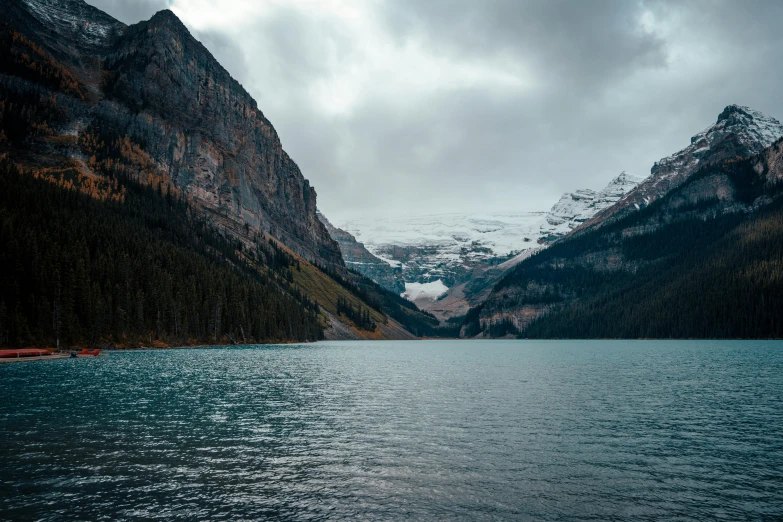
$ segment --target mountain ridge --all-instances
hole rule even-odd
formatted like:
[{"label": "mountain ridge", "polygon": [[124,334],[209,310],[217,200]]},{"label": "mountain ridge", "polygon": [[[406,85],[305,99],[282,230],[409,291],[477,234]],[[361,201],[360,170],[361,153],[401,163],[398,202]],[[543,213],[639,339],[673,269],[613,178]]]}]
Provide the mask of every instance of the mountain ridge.
[{"label": "mountain ridge", "polygon": [[[641,197],[636,189],[607,210],[598,225],[587,223],[548,248],[523,261],[498,281],[484,302],[470,309],[461,334],[467,337],[535,336],[540,337],[718,337],[722,336],[779,337],[783,331],[768,312],[783,301],[783,287],[778,282],[779,248],[776,242],[783,232],[783,170],[783,129],[775,119],[764,117],[778,138],[765,147],[775,135],[744,132],[735,125],[754,125],[759,113],[729,105],[716,124],[696,135],[689,146],[653,166],[653,176],[638,187],[659,187],[659,192],[647,204],[637,206],[631,197]],[[737,151],[759,150],[754,154],[738,157]],[[660,182],[662,172],[674,179],[671,183]],[[731,317],[733,300],[742,303]],[[721,134],[728,125],[734,126],[730,133]],[[707,156],[704,140],[712,148]],[[717,134],[710,134],[721,123]],[[765,302],[773,308],[763,309]]]},{"label": "mountain ridge", "polygon": [[637,209],[645,207],[658,198],[679,186],[701,167],[734,158],[741,158],[757,154],[774,143],[783,133],[783,125],[777,120],[751,108],[734,104],[725,107],[719,115],[716,122],[692,137],[689,145],[677,152],[654,163],[649,176],[624,198],[622,203],[609,207],[579,227],[579,231],[594,227],[600,227],[603,223],[622,218]]}]

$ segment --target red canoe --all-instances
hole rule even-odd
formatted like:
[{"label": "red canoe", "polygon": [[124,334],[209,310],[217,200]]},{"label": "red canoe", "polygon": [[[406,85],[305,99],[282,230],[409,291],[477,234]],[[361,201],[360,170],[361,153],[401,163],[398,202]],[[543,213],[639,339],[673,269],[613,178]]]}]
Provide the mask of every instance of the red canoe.
[{"label": "red canoe", "polygon": [[40,349],[7,349],[5,350],[0,350],[0,358],[17,358],[26,357],[45,356],[52,355],[48,350]]}]

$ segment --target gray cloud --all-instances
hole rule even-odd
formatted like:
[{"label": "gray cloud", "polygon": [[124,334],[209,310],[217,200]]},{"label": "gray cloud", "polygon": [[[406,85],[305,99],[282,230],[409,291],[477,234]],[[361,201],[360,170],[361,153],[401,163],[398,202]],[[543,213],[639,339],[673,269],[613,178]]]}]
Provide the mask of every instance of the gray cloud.
[{"label": "gray cloud", "polygon": [[[173,9],[223,64],[251,93],[280,133],[283,144],[319,192],[319,206],[337,223],[343,218],[376,214],[542,210],[554,203],[563,191],[601,187],[622,170],[645,176],[654,162],[688,144],[689,137],[713,122],[725,104],[746,104],[777,117],[783,117],[783,100],[777,92],[783,75],[776,62],[783,49],[783,33],[777,30],[783,20],[783,4],[776,1],[693,0],[675,3],[661,0],[529,1],[505,0],[404,0],[335,4],[284,1],[221,3],[220,10],[203,14],[211,5],[200,0],[172,0]],[[93,3],[124,21],[147,17],[165,2],[142,2],[119,8],[125,2],[97,1]]]},{"label": "gray cloud", "polygon": [[170,6],[171,2],[166,0],[90,0],[89,3],[109,14],[115,18],[126,24],[133,24],[143,20],[149,19],[153,14]]},{"label": "gray cloud", "polygon": [[417,36],[426,38],[435,46],[448,52],[455,60],[473,53],[481,57],[504,52],[523,62],[528,62],[551,82],[570,80],[578,81],[582,87],[611,80],[641,67],[665,65],[664,41],[654,35],[644,31],[640,25],[641,3],[627,0],[601,0],[585,1],[563,0],[536,1],[500,0],[481,2],[469,0],[433,0],[426,2],[404,0],[393,4],[394,8],[389,17],[391,29],[406,37]]}]

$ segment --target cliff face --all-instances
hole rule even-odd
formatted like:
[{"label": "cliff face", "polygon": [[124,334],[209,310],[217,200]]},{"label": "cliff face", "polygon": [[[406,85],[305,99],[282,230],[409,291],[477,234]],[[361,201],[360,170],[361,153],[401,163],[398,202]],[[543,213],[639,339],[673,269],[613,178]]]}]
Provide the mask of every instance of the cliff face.
[{"label": "cliff face", "polygon": [[399,295],[406,289],[402,278],[402,270],[400,266],[395,267],[370,253],[362,243],[358,242],[354,236],[347,232],[332,225],[326,217],[318,212],[318,216],[330,235],[338,244],[344,260],[348,267],[377,283],[382,287]]},{"label": "cliff face", "polygon": [[250,96],[188,31],[171,11],[161,11],[150,20],[130,27],[117,41],[105,61],[105,91],[108,97],[149,118],[135,118],[128,128],[130,136],[146,144],[145,148],[175,184],[207,209],[227,215],[242,227],[247,222],[251,228],[267,231],[305,258],[339,264],[341,260],[339,249],[316,216],[316,193],[294,162],[283,149],[277,133]]},{"label": "cliff face", "polygon": [[127,27],[79,0],[7,0],[11,29],[40,46],[77,76],[82,94],[81,100],[62,100],[59,105],[70,104],[66,120],[58,123],[57,132],[74,138],[69,144],[49,143],[47,153],[69,158],[88,159],[93,151],[81,147],[84,135],[97,134],[106,139],[126,139],[144,155],[144,175],[158,177],[172,184],[224,230],[240,238],[254,232],[270,234],[311,262],[342,265],[340,250],[316,215],[316,192],[283,149],[277,133],[250,96],[190,33],[171,11],[160,11],[151,20]]}]

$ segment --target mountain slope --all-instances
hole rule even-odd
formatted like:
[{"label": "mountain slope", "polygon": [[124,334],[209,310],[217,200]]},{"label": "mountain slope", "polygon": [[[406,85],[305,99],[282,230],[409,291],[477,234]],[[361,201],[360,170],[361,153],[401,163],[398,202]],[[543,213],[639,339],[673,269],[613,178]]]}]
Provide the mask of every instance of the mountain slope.
[{"label": "mountain slope", "polygon": [[692,137],[690,145],[670,156],[660,160],[653,165],[650,175],[623,199],[586,222],[582,229],[593,228],[626,216],[638,209],[644,207],[678,187],[699,169],[728,159],[741,158],[757,154],[768,147],[783,135],[783,125],[775,119],[745,106],[729,105],[723,110],[714,124]]},{"label": "mountain slope", "polygon": [[783,226],[783,183],[783,145],[779,142],[749,158],[706,162],[702,167],[688,173],[685,180],[643,208],[579,231],[524,261],[497,283],[486,302],[470,311],[462,335],[496,336],[513,335],[551,337],[778,337],[783,334],[778,319],[783,301],[783,287],[780,283],[783,254],[780,249]]},{"label": "mountain slope", "polygon": [[669,228],[644,240],[650,244],[658,243],[658,248],[667,248],[671,242],[670,260],[654,267],[643,268],[627,281],[617,280],[559,312],[554,312],[530,324],[522,334],[527,337],[553,338],[783,338],[783,207],[779,198],[774,205],[764,209],[750,219],[738,214],[717,218],[705,232],[703,223],[691,222],[674,229]]},{"label": "mountain slope", "polygon": [[[237,277],[244,278],[272,274],[277,298],[298,303],[286,321],[311,321],[310,315],[315,308],[317,335],[309,331],[304,338],[285,328],[269,336],[245,334],[248,339],[313,339],[320,335],[378,338],[411,338],[405,328],[438,322],[413,307],[402,306],[380,289],[368,290],[373,284],[345,268],[339,248],[316,215],[316,193],[285,151],[275,130],[255,102],[170,11],[159,12],[149,20],[128,27],[80,0],[2,0],[4,17],[0,29],[0,157],[26,175],[47,182],[68,194],[76,191],[121,213],[137,190],[153,198],[158,196],[180,201],[189,209],[182,220],[196,227],[195,235],[210,234],[225,241],[226,255],[215,260],[221,270],[248,265]],[[118,329],[103,340],[131,344],[144,342],[137,332]],[[211,339],[198,335],[199,342],[219,342],[224,334],[240,338],[224,318]],[[19,334],[14,342],[39,342],[41,337]],[[147,342],[165,338],[163,329],[157,328]],[[196,292],[208,291],[206,282],[195,281]],[[72,342],[98,341],[74,334]],[[24,307],[23,321],[36,321]],[[13,251],[20,259],[26,256],[24,249]],[[78,237],[78,230],[70,230],[67,237]],[[10,283],[6,272],[1,284]],[[394,317],[408,321],[404,327]],[[180,336],[176,342],[189,342]]]},{"label": "mountain slope", "polygon": [[184,200],[161,194],[150,188],[130,182],[121,182],[123,200],[103,200],[21,173],[6,159],[0,163],[0,263],[4,268],[0,283],[0,344],[65,346],[114,344],[121,346],[180,345],[240,342],[313,341],[322,337],[318,305],[289,284],[289,267],[279,261],[274,250],[263,243],[253,250],[238,248],[238,243],[211,230]]},{"label": "mountain slope", "polygon": [[[17,76],[27,47],[34,48],[41,60],[68,74],[76,85],[71,89],[51,89],[69,97],[54,94],[61,116],[49,130],[46,143],[29,143],[37,154],[45,153],[50,162],[84,161],[101,155],[100,141],[107,146],[120,139],[143,151],[143,158],[133,158],[140,181],[154,178],[177,187],[191,201],[210,215],[210,219],[233,232],[246,226],[256,231],[269,233],[309,260],[341,264],[339,249],[316,216],[316,193],[281,146],[277,133],[249,95],[169,11],[161,11],[149,20],[127,27],[79,0],[5,0],[10,13],[3,31],[18,43],[23,39],[30,45],[17,44],[18,52],[4,48],[1,72]],[[36,86],[12,81],[4,82],[10,96],[30,93]],[[42,159],[29,155],[26,159],[32,166],[43,164]],[[24,79],[44,83],[28,74]]]}]

